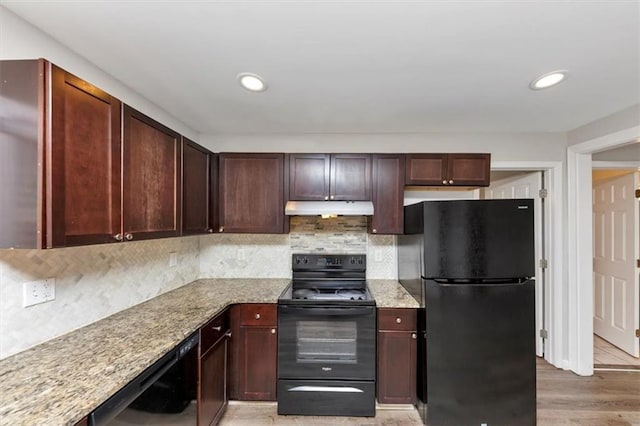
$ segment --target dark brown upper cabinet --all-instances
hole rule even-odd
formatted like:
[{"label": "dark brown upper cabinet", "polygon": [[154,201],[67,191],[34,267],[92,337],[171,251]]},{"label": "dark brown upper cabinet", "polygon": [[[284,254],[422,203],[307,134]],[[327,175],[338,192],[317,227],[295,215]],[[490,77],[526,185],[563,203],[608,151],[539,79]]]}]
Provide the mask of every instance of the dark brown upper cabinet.
[{"label": "dark brown upper cabinet", "polygon": [[0,144],[0,157],[6,160],[0,168],[0,177],[5,184],[0,194],[0,247],[29,248],[47,248],[113,242],[121,232],[121,160],[120,147],[121,104],[118,100],[94,86],[44,60],[0,61],[0,115],[3,120],[3,140]]},{"label": "dark brown upper cabinet", "polygon": [[216,187],[216,181],[214,176],[217,172],[217,156],[189,139],[183,137],[182,144],[182,235],[193,235],[213,232],[216,215],[212,214],[216,208],[214,198]]},{"label": "dark brown upper cabinet", "polygon": [[219,187],[220,221],[219,232],[256,233],[284,233],[284,154],[242,153],[221,153],[219,157]]},{"label": "dark brown upper cabinet", "polygon": [[288,154],[289,176],[289,200],[304,201],[359,201],[371,199],[371,155],[367,154]]},{"label": "dark brown upper cabinet", "polygon": [[374,206],[374,215],[368,218],[369,232],[376,234],[403,234],[404,230],[404,195],[405,161],[404,155],[400,154],[376,154],[372,155],[373,169],[372,201]]},{"label": "dark brown upper cabinet", "polygon": [[490,154],[473,154],[407,154],[406,159],[406,170],[405,185],[440,186],[490,186]]},{"label": "dark brown upper cabinet", "polygon": [[126,105],[123,110],[123,228],[125,240],[136,240],[176,236],[180,235],[181,225],[181,136],[174,131],[145,115]]}]

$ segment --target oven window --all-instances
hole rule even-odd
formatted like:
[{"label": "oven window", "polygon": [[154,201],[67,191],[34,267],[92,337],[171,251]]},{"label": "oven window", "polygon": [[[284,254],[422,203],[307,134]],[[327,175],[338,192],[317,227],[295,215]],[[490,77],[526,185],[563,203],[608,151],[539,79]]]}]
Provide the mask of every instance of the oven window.
[{"label": "oven window", "polygon": [[297,321],[297,351],[296,358],[297,362],[308,363],[324,361],[330,361],[336,363],[354,364],[357,363],[357,323],[354,321],[308,321]]}]

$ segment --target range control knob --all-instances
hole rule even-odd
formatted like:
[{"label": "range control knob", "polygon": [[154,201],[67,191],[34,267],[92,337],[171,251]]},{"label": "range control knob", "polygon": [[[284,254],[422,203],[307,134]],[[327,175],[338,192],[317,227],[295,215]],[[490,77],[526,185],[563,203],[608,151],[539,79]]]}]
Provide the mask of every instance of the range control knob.
[{"label": "range control knob", "polygon": [[309,262],[309,259],[306,257],[303,258],[303,263],[306,264],[310,263]]}]

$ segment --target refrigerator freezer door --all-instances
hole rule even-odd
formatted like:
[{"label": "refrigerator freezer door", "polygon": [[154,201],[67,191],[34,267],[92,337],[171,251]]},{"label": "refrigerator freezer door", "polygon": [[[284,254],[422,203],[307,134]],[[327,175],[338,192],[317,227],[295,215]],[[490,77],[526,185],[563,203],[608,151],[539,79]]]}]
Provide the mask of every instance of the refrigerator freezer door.
[{"label": "refrigerator freezer door", "polygon": [[426,279],[426,322],[427,424],[444,426],[487,425],[529,426],[536,424],[536,375],[534,317],[534,283],[531,279],[522,284],[482,285],[443,285]]},{"label": "refrigerator freezer door", "polygon": [[470,279],[485,279],[531,277],[535,275],[534,210],[533,199],[517,199],[515,200],[470,200],[423,202],[424,256],[423,278]]}]

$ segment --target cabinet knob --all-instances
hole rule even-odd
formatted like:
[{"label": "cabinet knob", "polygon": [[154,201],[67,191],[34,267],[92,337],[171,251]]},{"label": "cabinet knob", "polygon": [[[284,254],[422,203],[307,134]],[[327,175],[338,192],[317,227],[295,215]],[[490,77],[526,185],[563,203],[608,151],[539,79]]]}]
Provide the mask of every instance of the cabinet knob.
[{"label": "cabinet knob", "polygon": [[442,182],[443,184],[447,184],[448,183],[447,180],[443,180]]},{"label": "cabinet knob", "polygon": [[261,315],[258,313],[255,314],[255,319],[257,319],[257,320],[261,318]]},{"label": "cabinet knob", "polygon": [[271,329],[271,334],[275,334],[276,333],[276,329],[274,328]]},{"label": "cabinet knob", "polygon": [[213,229],[212,228],[208,228],[207,231],[209,233],[213,233]]},{"label": "cabinet knob", "polygon": [[112,237],[117,241],[123,241],[123,235],[120,233],[116,234]]},{"label": "cabinet knob", "polygon": [[133,236],[131,233],[126,233],[125,236],[124,236],[127,241],[129,241],[133,240],[134,237]]},{"label": "cabinet knob", "polygon": [[375,229],[372,229],[372,233],[377,233],[377,229],[373,228]]},{"label": "cabinet knob", "polygon": [[329,198],[330,197],[326,196],[325,195],[324,200],[328,200]]},{"label": "cabinet knob", "polygon": [[396,318],[396,323],[399,324],[402,322],[402,319],[399,317]]},{"label": "cabinet knob", "polygon": [[417,338],[417,334],[416,333],[412,333],[411,336],[412,339],[416,339]]},{"label": "cabinet knob", "polygon": [[224,226],[220,226],[219,228],[219,232],[224,232]]},{"label": "cabinet knob", "polygon": [[453,184],[455,182],[453,180],[449,180],[449,184]]},{"label": "cabinet knob", "polygon": [[330,198],[331,199],[333,200],[335,198],[334,195],[331,195]]}]

